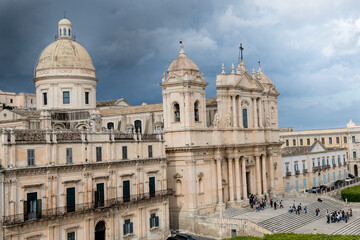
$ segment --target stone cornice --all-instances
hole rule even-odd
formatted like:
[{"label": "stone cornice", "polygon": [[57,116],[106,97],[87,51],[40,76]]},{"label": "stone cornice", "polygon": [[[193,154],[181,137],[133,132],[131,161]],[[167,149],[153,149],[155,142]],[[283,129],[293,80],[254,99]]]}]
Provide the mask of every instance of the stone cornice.
[{"label": "stone cornice", "polygon": [[198,146],[194,146],[174,147],[166,147],[165,150],[170,152],[175,151],[193,151],[200,150],[219,149],[224,150],[228,149],[245,148],[253,148],[254,146],[258,147],[271,146],[279,146],[279,147],[283,144],[280,142],[269,142],[267,143],[254,143],[238,144],[218,145]]}]

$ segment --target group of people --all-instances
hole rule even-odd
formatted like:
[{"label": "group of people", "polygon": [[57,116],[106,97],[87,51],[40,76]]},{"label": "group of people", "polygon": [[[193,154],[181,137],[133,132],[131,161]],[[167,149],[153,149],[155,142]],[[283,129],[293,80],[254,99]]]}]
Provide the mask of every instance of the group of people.
[{"label": "group of people", "polygon": [[250,193],[249,196],[249,200],[250,206],[253,210],[254,206],[255,206],[256,211],[264,210],[267,206],[268,207],[274,208],[275,211],[279,205],[279,208],[283,208],[282,200],[278,201],[274,201],[271,197],[269,199],[266,194],[265,196],[260,199],[256,199],[258,198],[253,194]]},{"label": "group of people", "polygon": [[[289,207],[289,210],[288,211],[290,214],[294,212],[299,215],[300,215],[301,210],[302,212],[302,207],[300,202],[299,205],[296,206],[295,201],[294,199],[293,204],[293,205]],[[304,209],[304,213],[307,213],[307,208],[305,205]]]},{"label": "group of people", "polygon": [[345,221],[346,224],[348,220],[351,216],[352,218],[352,210],[351,208],[347,210],[349,211],[344,212],[346,211],[342,210],[332,212],[334,213],[329,213],[327,209],[326,213],[326,217],[327,221],[328,224],[332,223],[339,222],[342,220]]}]

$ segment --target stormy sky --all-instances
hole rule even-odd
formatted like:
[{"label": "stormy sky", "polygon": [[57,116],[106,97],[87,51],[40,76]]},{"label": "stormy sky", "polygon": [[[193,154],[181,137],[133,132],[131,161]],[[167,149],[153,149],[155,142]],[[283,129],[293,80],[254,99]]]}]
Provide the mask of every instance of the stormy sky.
[{"label": "stormy sky", "polygon": [[61,0],[0,0],[0,89],[4,91],[27,92],[35,92],[33,77],[34,67],[41,51],[54,40],[57,29],[57,24],[66,10],[66,17],[72,21],[74,33],[78,42],[86,48],[92,58],[99,80],[97,90],[97,100],[108,100],[123,97],[133,105],[148,103],[158,103],[162,101],[161,90],[158,84],[172,60],[178,56],[180,39],[182,39],[187,56],[195,62],[209,84],[207,88],[207,97],[216,97],[215,85],[216,73],[221,72],[221,63],[225,64],[228,73],[232,62],[237,63],[239,42],[243,43],[245,64],[250,73],[260,59],[263,71],[275,83],[280,94],[278,101],[280,127],[295,127],[295,129],[309,129],[345,127],[350,117],[356,123],[360,125],[360,1],[301,0],[297,1],[281,0],[224,1],[210,0],[134,0],[130,1],[118,0]]}]

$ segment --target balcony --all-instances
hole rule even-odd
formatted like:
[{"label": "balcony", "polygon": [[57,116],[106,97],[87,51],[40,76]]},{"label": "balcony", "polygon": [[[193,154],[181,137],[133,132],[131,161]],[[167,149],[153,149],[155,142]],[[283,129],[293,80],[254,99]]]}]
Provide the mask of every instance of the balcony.
[{"label": "balcony", "polygon": [[300,175],[300,170],[295,170],[295,175]]},{"label": "balcony", "polygon": [[308,170],[307,169],[303,169],[303,174],[309,173],[308,172]]},{"label": "balcony", "polygon": [[342,165],[342,163],[338,163],[338,166],[341,167]]},{"label": "balcony", "polygon": [[324,170],[331,168],[330,167],[330,165],[323,165],[322,168]]},{"label": "balcony", "polygon": [[[37,208],[36,212],[32,212],[25,210],[25,212],[20,214],[5,216],[3,218],[3,226],[10,226],[19,224],[23,224],[29,221],[42,221],[71,214],[77,214],[85,212],[94,211],[99,208],[102,209],[107,209],[115,206],[126,205],[150,199],[154,199],[173,195],[172,189],[167,189],[150,193],[131,195],[125,198],[121,197],[107,200],[99,202],[92,201],[92,202],[77,204],[74,206],[66,207],[59,207],[51,209],[41,210],[41,208]],[[40,200],[39,206],[41,206],[41,198]]]},{"label": "balcony", "polygon": [[286,172],[286,177],[287,177],[291,176],[291,172]]},{"label": "balcony", "polygon": [[316,166],[314,167],[313,168],[313,172],[315,172],[322,169],[321,168],[320,166]]},{"label": "balcony", "polygon": [[335,162],[333,165],[333,168],[337,167],[336,166]]}]

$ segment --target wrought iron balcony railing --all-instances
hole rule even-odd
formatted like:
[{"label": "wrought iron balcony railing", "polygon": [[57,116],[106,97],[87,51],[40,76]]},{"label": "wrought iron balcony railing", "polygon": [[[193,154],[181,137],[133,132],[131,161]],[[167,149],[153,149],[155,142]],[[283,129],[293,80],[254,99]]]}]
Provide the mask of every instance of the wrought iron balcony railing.
[{"label": "wrought iron balcony railing", "polygon": [[[9,226],[18,224],[22,224],[29,221],[40,221],[45,220],[56,217],[60,217],[71,214],[77,214],[89,211],[92,211],[99,208],[103,209],[108,208],[115,206],[128,204],[133,203],[140,201],[145,201],[151,199],[169,196],[173,195],[173,189],[167,189],[154,192],[141,194],[131,195],[126,197],[122,197],[110,199],[102,201],[93,201],[86,203],[76,204],[72,206],[68,206],[60,207],[49,209],[41,210],[42,207],[38,207],[35,212],[27,210],[23,213],[16,214],[3,217],[3,226]],[[41,198],[38,201],[40,206],[41,206]],[[23,202],[26,204],[26,201]]]}]

